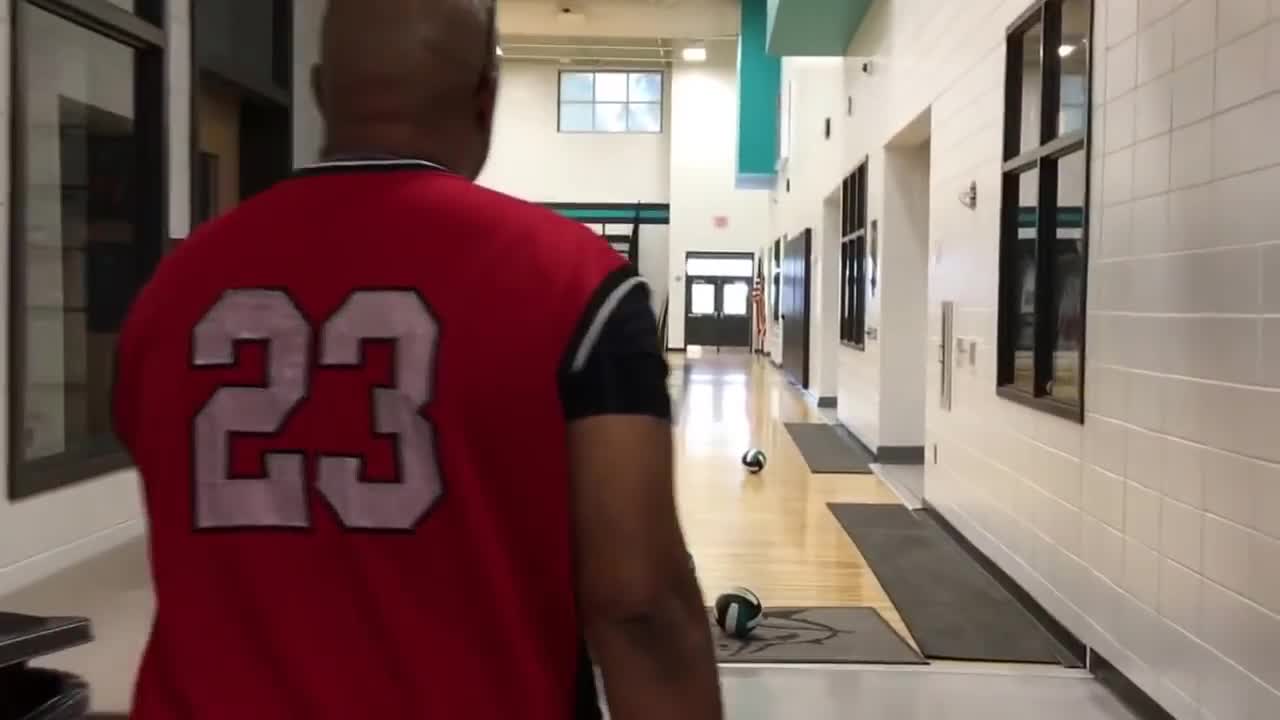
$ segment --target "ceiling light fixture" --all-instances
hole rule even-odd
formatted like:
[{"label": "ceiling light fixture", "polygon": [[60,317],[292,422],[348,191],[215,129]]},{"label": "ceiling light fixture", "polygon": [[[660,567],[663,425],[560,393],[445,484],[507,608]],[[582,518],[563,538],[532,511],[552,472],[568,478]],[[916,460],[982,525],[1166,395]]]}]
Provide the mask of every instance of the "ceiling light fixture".
[{"label": "ceiling light fixture", "polygon": [[496,55],[499,56],[503,56],[504,52],[501,46],[497,46],[496,49]]},{"label": "ceiling light fixture", "polygon": [[1070,44],[1064,44],[1059,47],[1058,52],[1059,56],[1065,58],[1072,54],[1075,50],[1077,46]]},{"label": "ceiling light fixture", "polygon": [[705,46],[699,45],[685,47],[682,51],[682,59],[687,62],[704,62],[707,58],[707,51]]}]

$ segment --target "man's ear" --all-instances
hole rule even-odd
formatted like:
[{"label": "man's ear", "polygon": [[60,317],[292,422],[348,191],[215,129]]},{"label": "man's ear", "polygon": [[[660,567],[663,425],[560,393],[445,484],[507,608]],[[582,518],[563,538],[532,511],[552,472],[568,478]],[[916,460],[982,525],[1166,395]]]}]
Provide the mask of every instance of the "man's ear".
[{"label": "man's ear", "polygon": [[317,107],[322,113],[325,109],[326,100],[323,85],[323,67],[319,64],[314,64],[311,69],[310,79],[311,83],[311,88]]}]

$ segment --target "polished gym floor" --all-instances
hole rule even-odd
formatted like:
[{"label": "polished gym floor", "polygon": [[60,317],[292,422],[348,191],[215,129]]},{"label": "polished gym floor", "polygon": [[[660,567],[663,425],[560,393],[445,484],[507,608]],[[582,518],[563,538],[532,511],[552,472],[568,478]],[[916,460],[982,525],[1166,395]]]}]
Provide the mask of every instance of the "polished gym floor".
[{"label": "polished gym floor", "polygon": [[[679,415],[676,432],[678,497],[683,524],[705,593],[710,597],[733,585],[749,585],[770,605],[870,606],[876,608],[901,635],[912,640],[870,569],[826,508],[826,502],[898,502],[898,495],[873,475],[811,475],[781,422],[822,420],[823,416],[765,360],[742,352],[691,350],[671,357],[671,385]],[[936,662],[926,667],[850,666],[725,666],[721,671],[730,720],[818,720],[854,718],[861,720],[969,720],[1032,717],[1042,720],[1124,720],[1134,717],[1084,672],[1051,667]],[[136,541],[2,601],[6,610],[53,615],[89,615],[98,639],[92,644],[48,658],[47,664],[85,675],[93,687],[95,710],[126,711],[134,674],[153,612],[144,545]],[[770,457],[766,470],[757,476],[744,473],[738,457],[749,447],[761,447]]]}]

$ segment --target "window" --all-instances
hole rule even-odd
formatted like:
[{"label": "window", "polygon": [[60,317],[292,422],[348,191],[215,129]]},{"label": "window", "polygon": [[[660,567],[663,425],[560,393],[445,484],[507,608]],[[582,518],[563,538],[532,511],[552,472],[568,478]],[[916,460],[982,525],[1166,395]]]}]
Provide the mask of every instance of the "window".
[{"label": "window", "polygon": [[781,238],[774,242],[773,246],[772,269],[772,276],[771,280],[772,288],[771,296],[772,312],[772,319],[775,323],[780,321],[780,304],[781,282],[782,271],[781,270],[782,254],[781,250],[783,241]]},{"label": "window", "polygon": [[[155,3],[144,0],[78,0],[69,8],[57,8],[58,3],[16,2],[12,142],[10,385],[10,498],[25,497],[128,465],[128,460],[111,435],[110,397],[117,332],[133,297],[154,266],[165,243],[163,137],[163,33]],[[79,18],[111,33],[110,37],[66,18]]]},{"label": "window", "polygon": [[840,338],[842,342],[857,349],[865,349],[867,265],[867,162],[865,161],[842,182],[841,225],[842,232],[841,257]]},{"label": "window", "polygon": [[1042,0],[1010,28],[1008,40],[1000,259],[999,332],[997,387],[1001,396],[1076,420],[1083,418],[1084,306],[1087,254],[1088,151],[1091,2],[1087,0]]},{"label": "window", "polygon": [[602,71],[598,72],[564,71],[559,75],[559,128],[561,132],[658,133],[662,132],[663,73],[658,71],[640,72]]}]

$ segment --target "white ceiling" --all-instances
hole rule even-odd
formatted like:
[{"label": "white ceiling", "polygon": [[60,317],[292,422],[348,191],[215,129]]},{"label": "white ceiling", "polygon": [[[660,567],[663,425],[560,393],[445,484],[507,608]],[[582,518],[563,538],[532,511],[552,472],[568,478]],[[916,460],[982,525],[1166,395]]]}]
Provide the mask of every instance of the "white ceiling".
[{"label": "white ceiling", "polygon": [[498,19],[500,34],[505,35],[556,37],[625,38],[660,38],[678,40],[708,39],[736,35],[739,29],[740,13],[738,0],[499,0],[498,5]]}]

